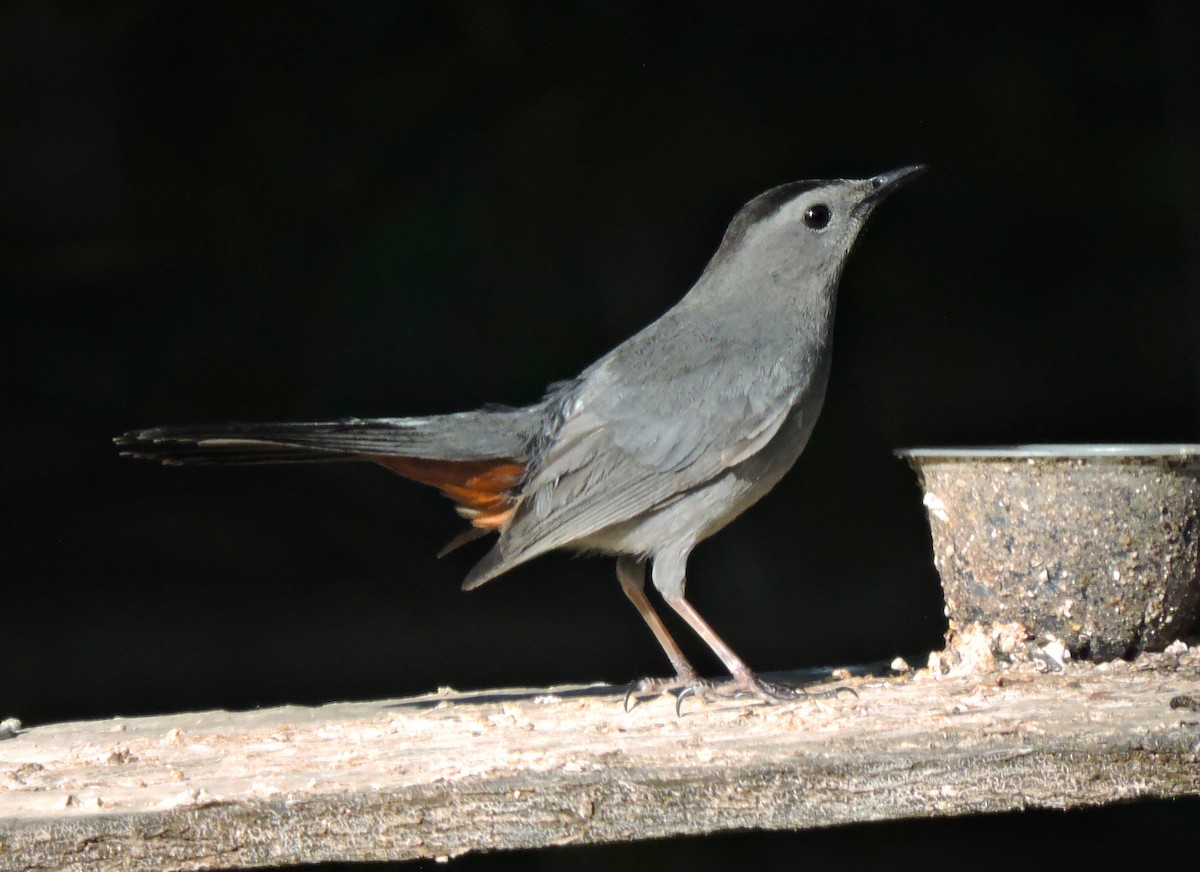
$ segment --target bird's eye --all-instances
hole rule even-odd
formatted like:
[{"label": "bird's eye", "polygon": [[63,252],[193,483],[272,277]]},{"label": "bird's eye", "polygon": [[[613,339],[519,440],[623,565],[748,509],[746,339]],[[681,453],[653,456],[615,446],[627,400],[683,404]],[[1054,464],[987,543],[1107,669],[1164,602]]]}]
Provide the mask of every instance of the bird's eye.
[{"label": "bird's eye", "polygon": [[813,229],[822,229],[826,227],[830,221],[831,215],[830,209],[824,204],[817,204],[808,208],[803,215],[803,221],[806,226]]}]

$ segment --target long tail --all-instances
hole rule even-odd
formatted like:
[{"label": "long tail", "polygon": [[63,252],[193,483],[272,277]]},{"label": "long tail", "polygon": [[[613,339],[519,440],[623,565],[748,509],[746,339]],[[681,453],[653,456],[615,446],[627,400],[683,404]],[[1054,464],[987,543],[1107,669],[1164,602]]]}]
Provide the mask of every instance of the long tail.
[{"label": "long tail", "polygon": [[229,424],[189,427],[160,427],[131,431],[113,439],[124,456],[172,465],[302,463],[358,460],[374,462],[404,477],[436,487],[456,502],[459,513],[483,532],[498,529],[511,514],[532,445],[541,429],[541,406],[518,409],[494,409],[419,418],[348,419],[336,422],[305,423]]}]

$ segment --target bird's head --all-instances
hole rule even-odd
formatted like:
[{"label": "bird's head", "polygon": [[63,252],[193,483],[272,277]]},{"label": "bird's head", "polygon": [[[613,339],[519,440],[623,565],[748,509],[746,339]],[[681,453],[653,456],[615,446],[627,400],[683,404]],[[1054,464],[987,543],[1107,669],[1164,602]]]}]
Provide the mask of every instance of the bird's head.
[{"label": "bird's head", "polygon": [[729,226],[719,248],[706,269],[706,275],[739,281],[741,277],[754,281],[773,280],[783,283],[812,278],[835,282],[857,235],[878,203],[924,169],[923,165],[914,165],[865,179],[806,180],[780,185],[756,197],[740,210]]}]

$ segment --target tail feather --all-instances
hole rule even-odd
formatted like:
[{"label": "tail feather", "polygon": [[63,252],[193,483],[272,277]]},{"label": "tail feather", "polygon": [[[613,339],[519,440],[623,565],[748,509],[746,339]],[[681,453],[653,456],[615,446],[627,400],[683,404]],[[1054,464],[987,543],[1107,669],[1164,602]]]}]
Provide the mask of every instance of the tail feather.
[{"label": "tail feather", "polygon": [[333,422],[248,424],[238,423],[201,426],[159,427],[127,432],[113,440],[125,456],[171,464],[319,462],[342,459],[369,459],[376,456],[420,458],[447,461],[469,461],[524,457],[540,427],[539,407],[520,409],[488,410],[418,418],[349,419]]},{"label": "tail feather", "polygon": [[350,419],[336,422],[248,424],[227,424],[191,427],[158,427],[128,432],[114,439],[123,456],[175,465],[306,463],[338,461],[371,461],[409,479],[438,488],[457,504],[458,513],[484,532],[498,530],[512,514],[530,451],[541,428],[541,407],[519,409],[495,409],[421,418]]},{"label": "tail feather", "polygon": [[255,465],[293,463],[314,463],[338,461],[356,461],[364,458],[349,454],[305,448],[279,443],[246,438],[219,436],[206,432],[202,434],[168,428],[156,428],[117,436],[113,442],[119,447],[121,456],[173,466],[188,465]]}]

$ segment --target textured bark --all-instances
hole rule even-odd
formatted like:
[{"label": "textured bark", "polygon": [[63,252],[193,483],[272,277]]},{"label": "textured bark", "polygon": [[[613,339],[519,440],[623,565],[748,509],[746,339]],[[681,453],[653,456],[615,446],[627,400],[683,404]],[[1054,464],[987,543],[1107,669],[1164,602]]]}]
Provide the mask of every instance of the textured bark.
[{"label": "textured bark", "polygon": [[411,699],[231,713],[222,711],[39,726],[0,742],[0,869],[208,869],[324,861],[443,857],[478,850],[640,839],[741,828],[796,829],[869,820],[963,814],[1032,807],[1064,808],[1137,798],[1200,795],[1200,652],[1180,646],[1131,664],[1073,665],[1060,674],[986,674],[846,679],[859,695],[768,706],[745,700],[687,701],[679,718],[669,698],[650,700],[625,713],[620,690],[605,686],[440,694]]}]

